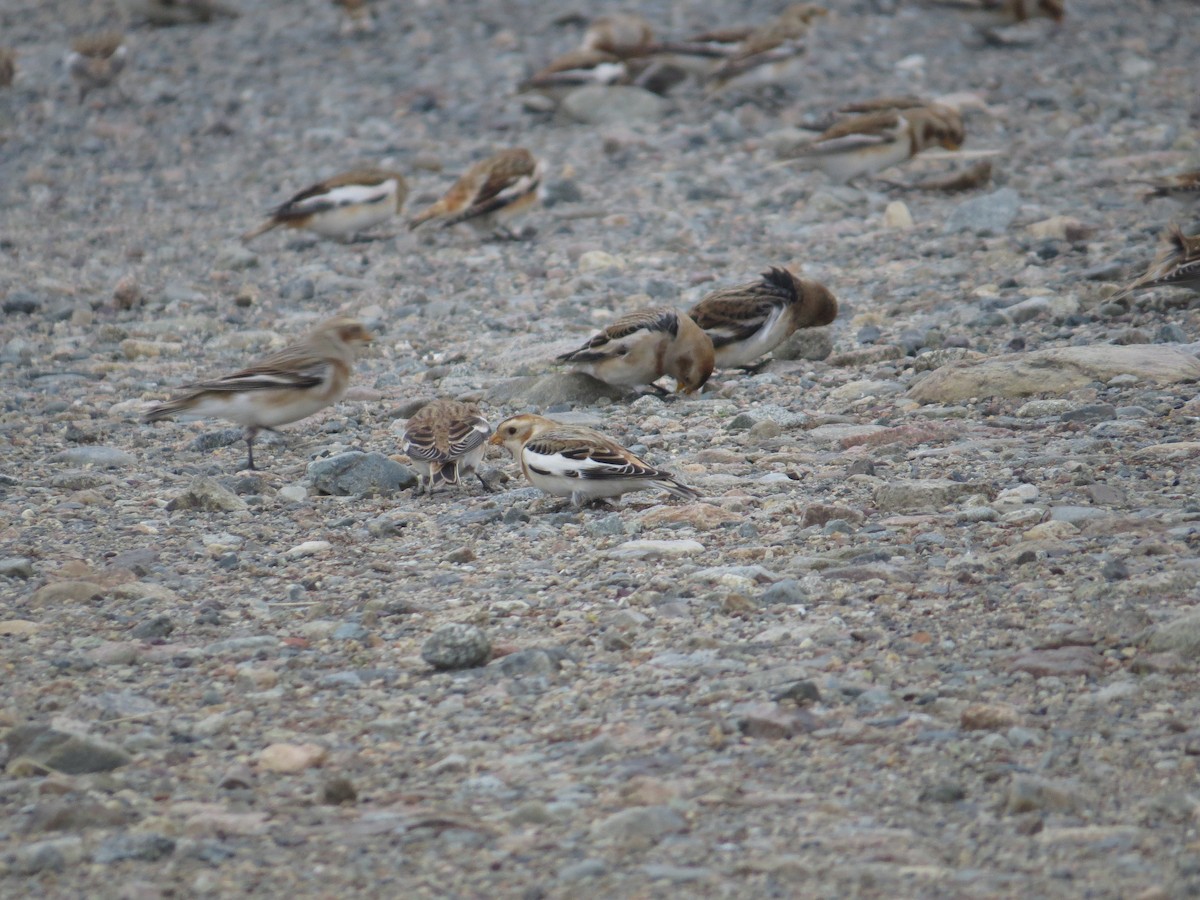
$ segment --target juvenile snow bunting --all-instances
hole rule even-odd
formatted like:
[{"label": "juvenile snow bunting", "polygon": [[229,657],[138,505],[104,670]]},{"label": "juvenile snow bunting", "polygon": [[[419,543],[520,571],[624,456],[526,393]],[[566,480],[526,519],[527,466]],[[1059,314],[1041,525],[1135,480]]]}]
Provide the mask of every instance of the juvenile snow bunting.
[{"label": "juvenile snow bunting", "polygon": [[471,166],[443,197],[412,218],[408,227],[415,229],[427,222],[436,221],[443,229],[465,221],[481,232],[501,230],[504,221],[529,209],[537,200],[545,165],[524,148],[512,148],[500,152]]},{"label": "juvenile snow bunting", "polygon": [[356,234],[386,221],[400,212],[407,195],[407,184],[399,172],[367,167],[345,172],[305,189],[272,211],[264,223],[242,235],[242,241],[248,241],[279,226],[306,229],[326,238],[348,241]]},{"label": "juvenile snow bunting", "polygon": [[905,109],[887,108],[850,117],[837,122],[810,143],[798,149],[794,157],[824,171],[832,180],[845,182],[860,176],[875,173],[910,159],[932,146],[939,145],[949,150],[958,150],[965,138],[962,116],[955,110],[939,103]]},{"label": "juvenile snow bunting", "polygon": [[344,34],[362,34],[374,32],[375,27],[373,17],[366,0],[332,0],[332,4],[343,10],[344,16],[340,31]]},{"label": "juvenile snow bunting", "polygon": [[120,4],[128,14],[141,18],[151,24],[161,26],[170,26],[184,24],[207,23],[219,17],[236,17],[240,14],[235,8],[215,0],[120,0]]},{"label": "juvenile snow bunting", "polygon": [[1142,197],[1146,202],[1159,198],[1169,198],[1187,207],[1200,206],[1200,169],[1163,177],[1145,180],[1140,182],[1151,186],[1151,190]]},{"label": "juvenile snow bunting", "polygon": [[638,311],[620,317],[576,350],[557,356],[558,361],[572,364],[574,368],[609,384],[633,388],[646,388],[666,394],[653,383],[665,374],[676,379],[676,389],[685,394],[695,393],[706,383],[714,368],[714,352],[712,340],[690,317],[669,306]]},{"label": "juvenile snow bunting", "polygon": [[785,268],[771,267],[758,281],[716,290],[703,297],[689,312],[690,317],[709,335],[715,349],[715,365],[721,368],[749,366],[776,347],[799,328],[824,326],[834,321],[838,310],[837,300],[827,288],[818,282],[798,278]]},{"label": "juvenile snow bunting", "polygon": [[1144,290],[1160,287],[1178,287],[1200,292],[1200,234],[1186,235],[1178,224],[1172,224],[1163,235],[1161,248],[1145,273],[1109,299],[1114,300],[1121,299]]},{"label": "juvenile snow bunting", "polygon": [[15,52],[6,48],[0,47],[0,87],[7,87],[11,86],[15,77],[16,68],[15,59]]},{"label": "juvenile snow bunting", "polygon": [[340,399],[348,387],[357,350],[372,337],[361,323],[352,319],[339,317],[328,320],[317,327],[302,341],[260,360],[248,368],[220,378],[187,386],[181,395],[167,402],[153,406],[144,416],[144,421],[152,422],[171,417],[190,419],[212,417],[226,419],[244,427],[248,452],[246,468],[254,470],[253,443],[260,430],[272,430],[312,415]]},{"label": "juvenile snow bunting", "polygon": [[653,46],[655,38],[653,28],[649,22],[640,14],[629,12],[618,12],[594,20],[586,30],[580,45],[581,50],[601,51],[622,58],[645,55]]},{"label": "juvenile snow bunting", "polygon": [[73,41],[72,50],[64,61],[68,73],[79,90],[79,102],[83,102],[89,91],[114,85],[126,63],[128,52],[124,44],[124,37],[119,32],[109,31],[86,36]]},{"label": "juvenile snow bunting", "polygon": [[588,428],[560,423],[537,415],[523,414],[504,420],[489,440],[491,444],[505,447],[519,463],[527,479],[536,487],[553,496],[569,498],[574,506],[643,489],[660,488],[683,500],[698,500],[701,495],[668,472],[652,466],[601,433]]},{"label": "juvenile snow bunting", "polygon": [[810,4],[792,4],[775,21],[748,34],[725,59],[714,68],[710,75],[711,87],[718,90],[734,87],[783,84],[796,80],[802,75],[802,58],[805,48],[803,40],[816,20],[829,12],[822,7]]},{"label": "juvenile snow bunting", "polygon": [[493,490],[477,469],[486,451],[486,441],[493,429],[473,405],[450,399],[437,399],[421,408],[408,422],[404,434],[404,451],[412,461],[419,474],[417,491],[432,494],[435,488],[443,484],[458,484],[462,476],[474,473],[487,492]]}]

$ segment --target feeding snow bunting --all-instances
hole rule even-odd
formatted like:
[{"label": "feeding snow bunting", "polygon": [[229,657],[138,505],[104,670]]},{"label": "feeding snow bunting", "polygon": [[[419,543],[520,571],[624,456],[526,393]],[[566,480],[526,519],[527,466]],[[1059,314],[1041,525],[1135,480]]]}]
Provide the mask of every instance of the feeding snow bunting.
[{"label": "feeding snow bunting", "polygon": [[1151,186],[1151,190],[1142,197],[1146,202],[1159,198],[1169,198],[1187,207],[1200,205],[1200,169],[1154,179],[1150,179],[1140,182]]},{"label": "feeding snow bunting", "polygon": [[634,312],[620,317],[576,350],[557,356],[558,361],[573,364],[574,368],[612,385],[635,388],[643,387],[666,393],[652,383],[664,375],[671,375],[677,382],[676,389],[686,394],[694,393],[706,383],[714,368],[714,351],[711,339],[690,317],[670,307],[662,307]]},{"label": "feeding snow bunting", "polygon": [[6,48],[0,47],[0,87],[8,87],[12,85],[16,73],[15,52]]},{"label": "feeding snow bunting", "polygon": [[1180,226],[1173,223],[1163,235],[1161,248],[1145,274],[1108,299],[1113,300],[1121,299],[1141,291],[1159,287],[1178,287],[1200,292],[1200,234],[1185,235]]},{"label": "feeding snow bunting", "polygon": [[758,85],[784,84],[798,79],[802,73],[803,39],[817,19],[829,13],[825,8],[811,4],[794,4],[786,9],[775,21],[750,33],[736,46],[732,52],[711,71],[710,78],[711,86],[718,91],[732,87],[748,87]]},{"label": "feeding snow bunting", "polygon": [[168,26],[184,24],[207,23],[218,17],[238,17],[238,10],[214,0],[119,0],[127,13],[142,18],[153,25]]},{"label": "feeding snow bunting", "polygon": [[426,222],[437,221],[443,229],[466,221],[480,231],[494,231],[500,228],[503,221],[529,209],[537,200],[545,165],[524,148],[512,148],[498,153],[473,165],[447,192],[443,197],[412,218],[408,226],[414,230]]},{"label": "feeding snow bunting", "polygon": [[242,241],[248,241],[277,227],[302,228],[327,238],[348,241],[356,234],[388,220],[399,212],[407,195],[407,185],[402,175],[397,172],[374,168],[363,168],[346,172],[309,187],[272,211],[266,222],[242,235]]},{"label": "feeding snow bunting", "polygon": [[372,15],[366,0],[332,0],[333,4],[344,10],[344,19],[340,30],[344,34],[363,34],[373,32],[375,27]]},{"label": "feeding snow bunting", "polygon": [[73,43],[72,50],[65,59],[65,65],[68,73],[79,89],[79,100],[81,104],[89,91],[113,85],[123,69],[128,55],[123,36],[118,32],[104,32],[83,37]]},{"label": "feeding snow bunting", "polygon": [[966,137],[961,115],[950,106],[936,104],[900,109],[890,107],[844,119],[836,123],[815,139],[795,152],[795,158],[823,170],[832,180],[845,182],[865,174],[873,174],[910,159],[932,146],[939,145],[949,150],[957,150]]},{"label": "feeding snow bunting", "polygon": [[647,20],[637,13],[619,12],[595,20],[587,27],[579,48],[586,51],[601,51],[622,58],[644,55],[653,46],[654,40],[653,28]]},{"label": "feeding snow bunting", "polygon": [[490,444],[505,447],[519,463],[527,479],[540,490],[557,497],[568,497],[576,508],[592,501],[620,496],[627,492],[657,487],[685,500],[698,500],[701,495],[669,473],[652,466],[604,435],[592,429],[559,423],[537,415],[523,414],[504,420],[489,440]]},{"label": "feeding snow bunting", "polygon": [[486,451],[486,441],[493,429],[473,405],[449,399],[437,399],[421,408],[407,423],[404,434],[404,451],[412,461],[419,474],[417,491],[432,494],[435,488],[443,484],[458,484],[461,477],[473,473],[489,492],[493,490],[477,469]]},{"label": "feeding snow bunting", "polygon": [[772,267],[757,281],[713,291],[700,300],[689,312],[690,317],[709,335],[715,349],[715,366],[723,368],[750,366],[800,328],[828,325],[837,317],[838,305],[834,295],[818,282],[798,278],[787,269]]},{"label": "feeding snow bunting", "polygon": [[254,470],[253,443],[260,430],[272,430],[312,415],[340,399],[348,387],[357,350],[372,337],[362,324],[353,319],[338,317],[322,323],[302,341],[264,358],[244,370],[216,379],[187,386],[179,397],[153,407],[144,415],[144,422],[154,422],[168,417],[193,418],[222,418],[244,427],[248,453],[246,468]]}]

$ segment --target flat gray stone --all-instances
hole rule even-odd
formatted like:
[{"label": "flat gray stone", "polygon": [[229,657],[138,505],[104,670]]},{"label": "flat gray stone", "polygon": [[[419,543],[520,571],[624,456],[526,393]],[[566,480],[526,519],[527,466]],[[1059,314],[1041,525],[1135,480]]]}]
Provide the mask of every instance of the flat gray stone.
[{"label": "flat gray stone", "polygon": [[1163,345],[1096,345],[1052,348],[1027,353],[1003,355],[976,362],[953,363],[938,369],[908,391],[908,397],[923,403],[956,403],[975,398],[1002,397],[1016,398],[1038,394],[1063,394],[1095,382],[1107,382],[1116,375],[1129,374],[1148,384],[1163,385],[1200,380],[1200,360],[1180,349]]},{"label": "flat gray stone", "polygon": [[607,817],[594,825],[592,831],[598,838],[624,842],[647,844],[656,843],[665,837],[686,830],[688,824],[679,813],[667,806],[646,806],[622,810]]},{"label": "flat gray stone", "polygon": [[40,767],[66,774],[82,774],[111,771],[132,762],[132,757],[124,749],[101,738],[79,733],[60,731],[45,725],[21,725],[9,731],[5,737],[10,761],[21,757]]},{"label": "flat gray stone", "polygon": [[589,85],[572,92],[561,102],[560,111],[566,116],[578,122],[593,125],[619,125],[635,122],[659,121],[673,105],[664,98],[638,87],[614,85]]},{"label": "flat gray stone", "polygon": [[986,195],[969,199],[963,202],[953,210],[943,226],[943,231],[948,234],[969,231],[982,235],[996,235],[1004,233],[1010,226],[1018,211],[1020,203],[1020,196],[1014,189],[1006,187]]},{"label": "flat gray stone", "polygon": [[231,491],[212,479],[203,476],[195,478],[186,490],[167,503],[167,511],[188,510],[201,510],[230,512],[246,510],[248,507],[247,503]]},{"label": "flat gray stone", "polygon": [[379,452],[366,453],[359,451],[351,451],[309,463],[306,474],[318,493],[339,496],[353,496],[374,495],[389,496],[416,484],[416,476],[411,470]]},{"label": "flat gray stone", "polygon": [[875,493],[875,503],[882,512],[902,512],[929,509],[937,510],[949,505],[959,498],[980,492],[982,488],[977,484],[940,479],[929,480],[903,480],[890,482],[879,486]]},{"label": "flat gray stone", "polygon": [[51,463],[75,466],[91,466],[99,468],[121,468],[137,465],[136,457],[116,448],[96,445],[70,448],[54,454],[48,459]]}]

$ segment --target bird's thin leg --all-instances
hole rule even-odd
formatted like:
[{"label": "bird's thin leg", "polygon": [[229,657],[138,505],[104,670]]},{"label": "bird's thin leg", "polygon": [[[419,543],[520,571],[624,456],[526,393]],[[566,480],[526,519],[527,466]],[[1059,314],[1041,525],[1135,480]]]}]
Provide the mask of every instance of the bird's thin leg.
[{"label": "bird's thin leg", "polygon": [[246,468],[252,471],[256,470],[253,457],[253,444],[258,432],[258,428],[246,428],[245,435],[245,440],[247,444],[248,455]]},{"label": "bird's thin leg", "polygon": [[497,488],[493,487],[477,470],[474,474],[488,493],[493,493],[497,492]]}]

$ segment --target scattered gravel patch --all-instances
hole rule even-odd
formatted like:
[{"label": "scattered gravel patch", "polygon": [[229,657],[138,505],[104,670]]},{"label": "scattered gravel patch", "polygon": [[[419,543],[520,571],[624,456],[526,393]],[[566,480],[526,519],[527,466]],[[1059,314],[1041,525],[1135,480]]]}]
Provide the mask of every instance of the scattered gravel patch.
[{"label": "scattered gravel patch", "polygon": [[[166,29],[132,25],[124,92],[93,91],[81,105],[61,66],[73,37],[117,24],[109,5],[18,2],[0,41],[19,50],[17,83],[0,94],[0,673],[0,896],[682,896],[1170,898],[1200,895],[1194,794],[1200,747],[1200,400],[1200,303],[1170,290],[1113,301],[1114,285],[1144,265],[1177,208],[1126,182],[1198,165],[1192,3],[1070,2],[1062,29],[1031,23],[985,43],[958,18],[909,4],[847,0],[809,48],[803,88],[709,95],[686,83],[665,99],[629,88],[591,90],[556,115],[526,110],[511,86],[579,38],[579,25],[538,5],[376,3],[377,33],[344,37],[326,0],[242,0],[240,18]],[[842,309],[834,325],[794,335],[757,372],[719,371],[695,398],[634,397],[552,363],[622,312],[665,303],[686,306],[777,264],[829,285]],[[580,511],[531,489],[504,453],[486,458],[491,494],[474,481],[418,498],[400,437],[407,417],[435,395],[478,401],[490,421],[531,409],[600,429],[704,494],[691,505],[648,492]],[[243,248],[235,237],[295,191],[360,161],[397,168],[410,180],[409,210],[434,199],[475,159],[517,144],[547,160],[547,203],[518,222],[521,240],[483,240],[466,230],[411,234],[400,219],[347,246],[280,229]],[[361,318],[376,336],[345,399],[309,420],[260,436],[262,472],[244,472],[242,431],[219,422],[141,424],[144,407],[182,384],[238,368],[336,313]],[[942,176],[959,164],[931,157],[851,187],[776,161],[842,103],[883,95],[963,92],[987,104],[966,112],[967,150],[994,150],[992,182],[966,194],[900,190],[892,184]],[[773,10],[651,2],[641,10],[671,35],[764,18]]]}]

